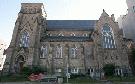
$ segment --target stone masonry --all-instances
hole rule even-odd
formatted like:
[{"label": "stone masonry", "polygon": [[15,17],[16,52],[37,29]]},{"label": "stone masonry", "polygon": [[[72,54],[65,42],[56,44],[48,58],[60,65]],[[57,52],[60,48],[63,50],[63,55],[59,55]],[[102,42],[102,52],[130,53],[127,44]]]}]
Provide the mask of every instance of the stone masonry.
[{"label": "stone masonry", "polygon": [[[28,67],[39,66],[43,68],[47,68],[48,72],[54,74],[58,73],[62,74],[66,74],[67,72],[66,73],[67,68],[69,69],[69,73],[77,74],[79,73],[86,74],[86,73],[90,74],[95,73],[100,70],[102,73],[102,69],[105,64],[113,64],[118,67],[116,71],[116,73],[120,75],[120,74],[124,73],[124,70],[130,70],[127,51],[128,51],[122,37],[119,33],[120,29],[119,30],[118,24],[115,20],[114,15],[110,17],[103,9],[103,12],[100,17],[99,20],[46,20],[46,15],[43,4],[41,3],[22,3],[20,12],[18,13],[18,17],[16,21],[15,26],[13,33],[11,42],[7,50],[7,56],[3,71],[6,73],[15,73],[20,72],[22,68],[27,66]],[[104,24],[110,25],[104,28]],[[102,41],[105,36],[105,42]]]}]

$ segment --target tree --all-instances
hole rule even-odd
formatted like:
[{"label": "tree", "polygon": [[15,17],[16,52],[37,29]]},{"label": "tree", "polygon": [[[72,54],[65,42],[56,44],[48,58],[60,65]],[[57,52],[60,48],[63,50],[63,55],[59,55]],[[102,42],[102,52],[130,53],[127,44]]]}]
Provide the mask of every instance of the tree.
[{"label": "tree", "polygon": [[42,67],[38,66],[33,66],[32,68],[28,67],[25,67],[23,68],[21,73],[24,75],[28,76],[33,73],[36,74],[47,72],[47,68],[45,68],[43,69]]},{"label": "tree", "polygon": [[29,76],[31,73],[31,68],[27,67],[23,67],[21,74],[26,75],[24,76]]},{"label": "tree", "polygon": [[131,66],[133,74],[135,75],[135,48],[133,48],[131,53],[131,57],[130,62],[131,60]]},{"label": "tree", "polygon": [[34,66],[33,68],[32,66],[32,73],[37,74],[46,72],[48,70],[41,68],[43,67],[38,66]]},{"label": "tree", "polygon": [[106,76],[113,76],[114,75],[115,67],[113,64],[106,64],[103,68],[104,71]]}]

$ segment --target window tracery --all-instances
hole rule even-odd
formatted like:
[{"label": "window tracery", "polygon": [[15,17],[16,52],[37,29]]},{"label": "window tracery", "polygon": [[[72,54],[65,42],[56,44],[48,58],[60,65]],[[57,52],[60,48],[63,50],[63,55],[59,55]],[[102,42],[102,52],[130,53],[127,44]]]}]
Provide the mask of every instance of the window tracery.
[{"label": "window tracery", "polygon": [[29,47],[29,35],[26,31],[22,33],[20,39],[20,47]]},{"label": "window tracery", "polygon": [[89,35],[86,33],[82,35],[85,36],[87,37]]},{"label": "window tracery", "polygon": [[46,58],[48,54],[48,51],[47,46],[42,46],[41,49],[41,53],[40,58]]},{"label": "window tracery", "polygon": [[101,31],[102,33],[102,47],[105,48],[116,48],[114,37],[114,35],[112,30],[108,24],[107,23],[105,24],[104,25]]},{"label": "window tracery", "polygon": [[61,33],[59,34],[57,35],[59,36],[65,36]]},{"label": "window tracery", "polygon": [[74,32],[73,34],[72,32],[71,36],[75,36]]},{"label": "window tracery", "polygon": [[57,47],[56,45],[56,58],[62,58],[62,46],[58,45]]},{"label": "window tracery", "polygon": [[76,58],[77,48],[78,47],[73,46],[75,47],[71,47],[70,50],[70,54],[71,58]]}]

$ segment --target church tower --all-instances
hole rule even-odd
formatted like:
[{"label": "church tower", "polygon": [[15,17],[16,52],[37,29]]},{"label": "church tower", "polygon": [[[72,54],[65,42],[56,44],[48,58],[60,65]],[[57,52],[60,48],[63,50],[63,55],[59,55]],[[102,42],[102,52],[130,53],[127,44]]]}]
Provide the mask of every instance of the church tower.
[{"label": "church tower", "polygon": [[13,33],[11,42],[7,50],[7,56],[4,67],[4,72],[20,72],[20,71],[24,66],[28,66],[30,67],[34,66],[38,64],[39,55],[39,49],[41,33],[42,29],[46,27],[44,27],[44,23],[46,20],[46,16],[43,4],[41,3],[22,3],[21,5],[21,9],[19,13],[18,12],[18,17],[15,23],[15,25]]}]

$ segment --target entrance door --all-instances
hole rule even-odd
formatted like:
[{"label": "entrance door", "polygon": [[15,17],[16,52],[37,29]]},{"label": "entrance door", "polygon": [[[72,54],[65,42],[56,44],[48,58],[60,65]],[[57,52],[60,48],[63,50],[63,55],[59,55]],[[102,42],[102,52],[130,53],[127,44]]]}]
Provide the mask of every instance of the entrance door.
[{"label": "entrance door", "polygon": [[17,59],[17,66],[18,72],[21,72],[23,68],[24,60],[24,58],[21,54]]}]

